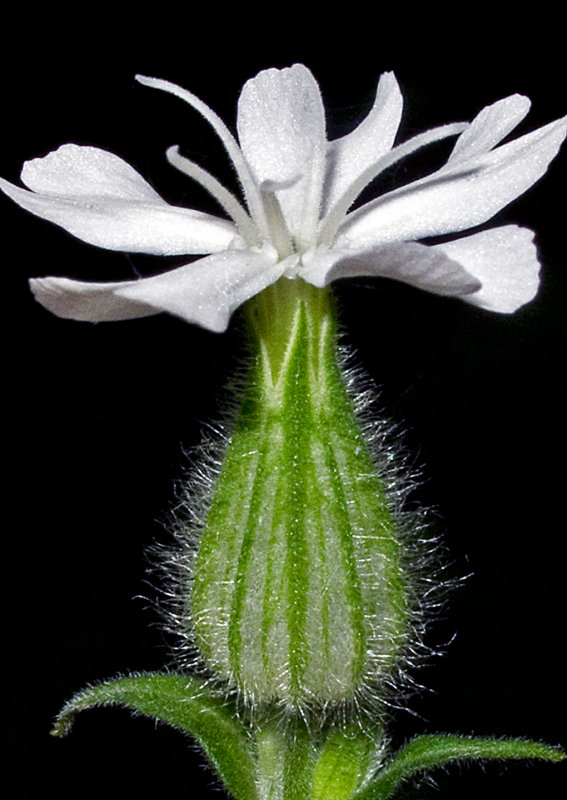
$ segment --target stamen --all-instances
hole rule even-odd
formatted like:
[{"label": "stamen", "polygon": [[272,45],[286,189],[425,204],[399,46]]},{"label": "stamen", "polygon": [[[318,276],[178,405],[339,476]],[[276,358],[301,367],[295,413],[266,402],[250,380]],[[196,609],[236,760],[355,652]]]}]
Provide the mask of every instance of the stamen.
[{"label": "stamen", "polygon": [[260,232],[247,212],[230,191],[225,188],[218,180],[207,171],[192,161],[183,156],[179,152],[179,147],[176,145],[169,148],[166,152],[167,159],[176,168],[196,181],[212,195],[232,219],[249,246],[256,246],[261,244]]},{"label": "stamen", "polygon": [[261,186],[262,197],[269,229],[270,240],[272,244],[276,249],[281,259],[291,255],[294,251],[292,238],[286,224],[284,216],[279,202],[274,192],[271,188],[271,182],[267,182]]},{"label": "stamen", "polygon": [[251,216],[256,220],[263,232],[267,226],[263,207],[260,192],[240,147],[237,141],[220,117],[207,105],[192,93],[166,80],[136,75],[136,80],[141,84],[168,92],[188,103],[210,124],[222,142],[228,155],[233,163],[242,187]]},{"label": "stamen", "polygon": [[364,188],[382,172],[393,164],[422,147],[445,138],[460,134],[468,127],[470,123],[454,123],[435,128],[413,137],[403,144],[396,147],[367,168],[344,192],[321,222],[319,234],[319,243],[330,245],[344,220],[350,207]]},{"label": "stamen", "polygon": [[315,245],[317,240],[317,231],[323,188],[325,168],[325,152],[323,148],[314,148],[311,157],[311,163],[304,177],[305,182],[303,206],[300,226],[296,236],[301,250],[306,250]]}]

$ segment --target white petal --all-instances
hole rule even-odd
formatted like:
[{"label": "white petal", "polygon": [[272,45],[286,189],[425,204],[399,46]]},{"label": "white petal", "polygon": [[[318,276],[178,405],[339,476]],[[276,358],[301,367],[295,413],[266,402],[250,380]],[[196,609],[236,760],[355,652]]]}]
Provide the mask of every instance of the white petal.
[{"label": "white petal", "polygon": [[240,143],[245,156],[259,183],[270,182],[281,184],[292,181],[302,174],[313,153],[314,148],[321,146],[324,139],[324,112],[318,85],[309,70],[301,65],[297,64],[289,68],[265,70],[245,83],[239,98],[237,124]]},{"label": "white petal", "polygon": [[27,161],[22,170],[22,180],[32,191],[27,191],[0,178],[0,189],[23,208],[36,215],[60,226],[75,236],[91,244],[109,249],[162,255],[211,253],[226,249],[237,235],[236,228],[229,222],[201,212],[168,205],[132,167],[118,157],[99,148],[64,145],[44,158]]},{"label": "white petal", "polygon": [[385,277],[394,279],[437,294],[452,296],[463,296],[480,289],[480,282],[463,267],[441,250],[414,242],[384,245],[365,251],[317,250],[303,258],[304,267],[300,272],[301,277],[316,286],[322,287],[339,278],[363,276]]},{"label": "white petal", "polygon": [[482,287],[475,293],[462,298],[470,303],[494,311],[505,313],[512,313],[532,299],[536,295],[539,285],[540,265],[532,231],[515,225],[495,228],[431,248],[460,263],[467,271],[481,282]]},{"label": "white petal", "polygon": [[340,231],[336,241],[338,246],[366,247],[389,242],[411,240],[459,231],[482,224],[534,184],[545,172],[549,163],[556,155],[567,132],[567,116],[491,151],[444,167],[432,175],[401,188],[363,206],[348,216]]},{"label": "white petal", "polygon": [[94,322],[126,320],[158,314],[159,310],[142,302],[122,298],[115,292],[135,282],[87,283],[66,278],[52,277],[32,279],[28,282],[36,300],[48,310],[61,318]]},{"label": "white petal", "polygon": [[417,135],[390,150],[387,154],[367,166],[353,183],[349,185],[338,199],[334,206],[321,222],[319,232],[319,242],[325,244],[330,244],[335,240],[337,233],[342,227],[347,215],[348,210],[365,187],[383,171],[420,148],[442,139],[460,134],[467,126],[463,123],[454,123],[438,127]]},{"label": "white petal", "polygon": [[366,118],[349,134],[328,143],[327,152],[327,173],[325,182],[323,214],[330,209],[346,188],[356,180],[368,166],[391,150],[399,127],[403,106],[403,98],[397,81],[393,73],[389,72],[381,76],[373,106]]},{"label": "white petal", "polygon": [[317,221],[322,187],[326,139],[324,109],[318,85],[307,67],[297,64],[289,68],[265,70],[245,84],[239,99],[237,124],[239,139],[244,155],[258,183],[270,186],[286,185],[290,187],[278,190],[277,195],[290,230],[295,233],[301,233],[306,225],[313,229]]},{"label": "white petal", "polygon": [[144,201],[161,201],[160,197],[146,181],[125,161],[112,153],[96,147],[66,144],[42,157],[33,159],[24,163],[21,174],[22,181],[30,190],[42,194],[63,197],[73,196],[108,195],[117,198]]},{"label": "white petal", "polygon": [[30,286],[37,300],[46,308],[60,317],[91,322],[122,320],[141,317],[162,312],[170,313],[215,332],[226,330],[232,312],[240,305],[278,279],[286,269],[287,264],[263,253],[253,253],[246,251],[231,251],[209,256],[187,265],[152,277],[132,281],[108,283],[88,283],[53,277],[30,280]]},{"label": "white petal", "polygon": [[459,162],[492,149],[519,124],[529,111],[531,104],[529,98],[516,93],[484,108],[477,116],[459,138],[448,160],[447,164]]}]

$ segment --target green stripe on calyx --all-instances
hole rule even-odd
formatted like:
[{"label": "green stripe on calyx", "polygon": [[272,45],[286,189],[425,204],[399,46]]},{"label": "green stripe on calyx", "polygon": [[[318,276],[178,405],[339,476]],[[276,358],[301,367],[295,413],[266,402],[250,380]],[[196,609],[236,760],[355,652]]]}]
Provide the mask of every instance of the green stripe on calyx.
[{"label": "green stripe on calyx", "polygon": [[319,290],[299,279],[282,279],[246,305],[256,351],[240,414],[216,484],[199,547],[191,600],[192,623],[197,645],[209,668],[254,703],[277,702],[291,709],[327,707],[362,694],[367,683],[376,686],[395,666],[407,634],[408,620],[406,579],[401,566],[401,550],[390,508],[354,411],[337,358],[336,314],[329,290]]}]

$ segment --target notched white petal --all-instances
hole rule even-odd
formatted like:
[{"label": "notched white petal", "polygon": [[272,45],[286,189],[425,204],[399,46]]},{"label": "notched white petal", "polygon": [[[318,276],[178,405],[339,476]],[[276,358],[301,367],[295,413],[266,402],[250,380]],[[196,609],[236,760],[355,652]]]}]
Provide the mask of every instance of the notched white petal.
[{"label": "notched white petal", "polygon": [[122,297],[115,293],[125,283],[90,283],[55,277],[36,278],[29,281],[30,288],[36,300],[49,311],[62,318],[89,322],[116,321],[138,318],[159,313],[154,307]]},{"label": "notched white petal", "polygon": [[295,181],[307,168],[315,150],[323,146],[325,138],[325,121],[323,105],[318,85],[309,70],[298,64],[286,69],[268,69],[246,82],[239,97],[237,122],[239,141],[247,161],[250,165],[259,184],[265,181],[284,184]]},{"label": "notched white petal", "polygon": [[532,230],[513,225],[495,228],[440,245],[436,245],[431,249],[442,253],[459,263],[482,284],[478,291],[462,298],[470,303],[492,311],[503,313],[512,313],[533,299],[537,293],[540,281],[540,264]]},{"label": "notched white petal", "polygon": [[495,149],[464,160],[458,159],[425,178],[389,193],[361,207],[349,215],[337,239],[337,245],[368,246],[394,241],[417,239],[461,231],[484,223],[534,184],[545,172],[549,164],[557,154],[567,132],[567,116]]},{"label": "notched white petal", "polygon": [[[367,165],[354,182],[346,188],[326,217],[322,220],[319,233],[320,241],[325,244],[331,243],[340,229],[350,229],[353,220],[358,219],[358,212],[348,215],[348,222],[343,226],[348,210],[365,187],[382,172],[397,162],[419,149],[442,139],[460,134],[467,127],[467,123],[453,123],[435,128],[413,137],[402,144],[397,146],[376,161]],[[359,211],[371,210],[374,204],[370,203],[362,207]],[[357,245],[364,245],[365,241],[354,242],[350,238],[347,243]]]},{"label": "notched white petal", "polygon": [[327,212],[346,189],[372,164],[391,150],[399,127],[403,108],[403,98],[397,81],[393,72],[383,73],[379,81],[373,107],[360,124],[350,133],[338,139],[328,142],[323,213]]},{"label": "notched white petal", "polygon": [[324,175],[326,142],[324,109],[318,85],[309,70],[300,64],[282,70],[270,69],[262,72],[244,85],[239,101],[237,123],[239,139],[244,155],[259,185],[288,186],[277,191],[278,201],[289,229],[301,248],[314,242],[319,215]]},{"label": "notched white petal", "polygon": [[447,164],[455,164],[476,155],[489,151],[501,142],[526,116],[531,106],[531,101],[523,95],[515,94],[500,100],[482,110],[458,139],[448,160]]},{"label": "notched white petal", "polygon": [[21,174],[21,179],[25,186],[36,193],[58,197],[104,195],[122,199],[163,202],[161,198],[144,178],[129,164],[121,158],[112,153],[97,147],[66,144],[42,157],[33,159],[24,163]]},{"label": "notched white petal", "polygon": [[205,213],[170,205],[162,199],[132,167],[117,156],[97,148],[65,145],[47,156],[27,162],[22,171],[22,178],[31,191],[16,186],[0,178],[0,189],[19,205],[34,215],[58,225],[76,237],[90,244],[112,250],[162,255],[206,254],[226,249],[235,239],[237,231],[232,223]]},{"label": "notched white petal", "polygon": [[367,276],[384,277],[404,282],[433,293],[449,296],[463,296],[479,290],[481,285],[479,280],[472,275],[460,264],[443,252],[422,244],[411,242],[405,242],[381,246],[370,250],[352,251],[335,249],[316,251],[304,258],[304,268],[300,274],[304,279],[318,287],[322,287],[339,278]]},{"label": "notched white petal", "polygon": [[268,252],[229,251],[204,258],[192,263],[158,275],[133,281],[106,283],[89,283],[54,277],[31,280],[30,285],[37,300],[50,311],[61,317],[91,322],[122,320],[166,312],[176,315],[188,322],[198,324],[214,332],[224,331],[234,310],[248,299],[261,291],[280,277],[287,265],[278,261],[273,254]]}]

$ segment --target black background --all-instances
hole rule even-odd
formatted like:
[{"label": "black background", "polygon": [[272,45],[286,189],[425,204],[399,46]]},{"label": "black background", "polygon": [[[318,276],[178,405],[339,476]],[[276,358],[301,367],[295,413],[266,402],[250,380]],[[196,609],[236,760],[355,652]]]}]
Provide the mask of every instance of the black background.
[{"label": "black background", "polygon": [[[99,798],[114,790],[126,797],[214,797],[212,776],[200,769],[201,759],[178,733],[114,709],[92,712],[79,719],[72,736],[62,741],[49,738],[50,720],[68,696],[89,682],[134,670],[159,670],[169,659],[166,641],[146,600],[144,549],[166,536],[160,521],[167,516],[185,450],[198,444],[203,423],[217,417],[218,396],[242,349],[237,320],[225,337],[207,333],[166,315],[125,323],[92,326],[56,319],[32,301],[25,279],[50,274],[97,280],[128,278],[164,268],[166,260],[122,255],[89,247],[2,199],[5,439],[4,557],[5,677],[1,752],[8,755],[6,776],[15,775],[14,798]],[[396,744],[423,731],[525,736],[567,746],[563,651],[565,635],[565,302],[565,153],[542,182],[497,218],[535,228],[544,267],[541,291],[534,302],[513,316],[499,316],[386,281],[355,280],[336,287],[349,340],[361,365],[381,387],[382,408],[407,429],[406,445],[425,470],[416,501],[437,507],[455,575],[470,575],[430,637],[433,644],[455,638],[444,656],[416,677],[429,688],[393,719],[390,732]],[[134,83],[135,72],[167,78],[196,92],[232,126],[239,87],[262,68],[304,61],[318,78],[329,112],[331,134],[340,135],[362,118],[372,101],[378,74],[395,69],[407,99],[402,137],[444,122],[471,118],[482,106],[516,90],[533,98],[533,110],[522,132],[565,114],[564,64],[552,16],[495,22],[490,12],[477,9],[473,17],[360,17],[313,7],[313,12],[273,4],[268,8],[200,11],[152,8],[152,19],[141,20],[138,8],[119,26],[116,9],[98,7],[56,16],[10,16],[3,31],[15,48],[1,56],[3,98],[0,174],[17,183],[21,163],[69,141],[105,147],[130,161],[169,201],[216,212],[210,199],[166,164],[163,150],[173,143],[229,184],[233,179],[220,145],[197,115],[177,100]],[[438,776],[439,793],[425,786],[415,797],[563,799],[565,766],[491,766]],[[425,167],[415,158],[386,180],[407,181]],[[448,153],[441,145],[427,156],[431,168]]]}]

